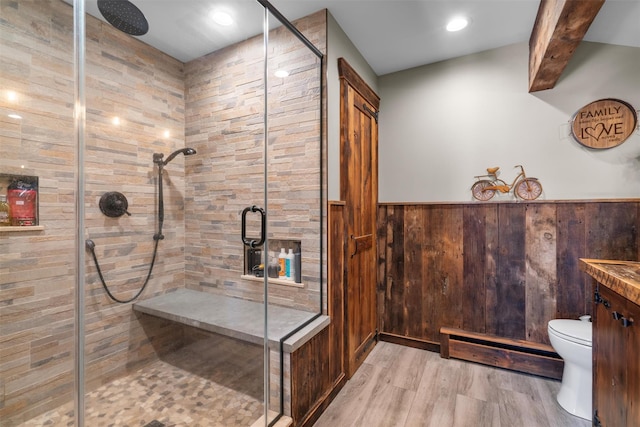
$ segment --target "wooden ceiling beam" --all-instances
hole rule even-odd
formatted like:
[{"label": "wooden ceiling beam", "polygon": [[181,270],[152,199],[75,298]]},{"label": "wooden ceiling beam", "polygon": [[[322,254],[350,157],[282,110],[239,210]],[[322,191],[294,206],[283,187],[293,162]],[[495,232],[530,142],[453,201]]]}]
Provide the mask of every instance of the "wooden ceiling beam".
[{"label": "wooden ceiling beam", "polygon": [[533,92],[553,88],[559,79],[568,62],[604,3],[605,0],[541,0],[536,19],[529,42],[529,92]]}]

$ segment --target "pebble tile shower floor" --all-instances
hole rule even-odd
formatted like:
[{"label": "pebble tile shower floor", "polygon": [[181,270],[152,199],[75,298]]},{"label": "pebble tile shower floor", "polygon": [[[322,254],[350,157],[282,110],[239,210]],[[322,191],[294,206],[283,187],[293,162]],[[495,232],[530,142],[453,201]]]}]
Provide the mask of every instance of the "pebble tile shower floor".
[{"label": "pebble tile shower floor", "polygon": [[[250,425],[263,414],[263,377],[262,348],[242,342],[227,342],[228,338],[212,337],[197,341],[160,360],[153,363],[126,377],[114,381],[87,394],[85,398],[85,425],[92,427],[109,427],[113,426],[134,427],[176,427],[180,426],[199,427],[245,427]],[[23,423],[24,427],[49,426],[58,427],[74,425],[72,402],[64,406]]]}]

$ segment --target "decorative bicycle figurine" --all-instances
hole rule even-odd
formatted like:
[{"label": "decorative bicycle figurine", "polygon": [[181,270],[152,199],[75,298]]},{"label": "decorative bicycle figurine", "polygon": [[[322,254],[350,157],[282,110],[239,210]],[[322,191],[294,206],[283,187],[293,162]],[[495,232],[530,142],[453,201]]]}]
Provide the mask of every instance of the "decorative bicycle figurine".
[{"label": "decorative bicycle figurine", "polygon": [[471,188],[472,194],[475,199],[482,201],[487,201],[494,197],[497,191],[504,193],[508,193],[513,188],[516,196],[524,200],[536,200],[542,193],[542,186],[537,178],[527,177],[524,169],[522,165],[516,165],[515,168],[519,167],[521,171],[516,177],[510,185],[501,179],[497,177],[497,173],[500,168],[498,167],[487,168],[488,175],[475,176],[478,181],[473,184]]}]

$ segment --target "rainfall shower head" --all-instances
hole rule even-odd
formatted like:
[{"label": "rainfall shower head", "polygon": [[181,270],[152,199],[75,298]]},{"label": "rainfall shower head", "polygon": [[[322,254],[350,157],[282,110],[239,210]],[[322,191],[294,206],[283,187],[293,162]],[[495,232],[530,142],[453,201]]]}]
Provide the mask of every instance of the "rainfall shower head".
[{"label": "rainfall shower head", "polygon": [[185,156],[190,155],[196,154],[196,150],[192,148],[184,148],[176,151],[170,154],[164,162],[162,159],[164,155],[161,153],[153,153],[153,162],[159,165],[165,166],[179,154],[181,153],[185,155]]},{"label": "rainfall shower head", "polygon": [[146,34],[149,29],[149,25],[143,13],[132,3],[128,0],[98,0],[97,4],[100,12],[107,21],[116,28],[130,35],[139,36]]}]

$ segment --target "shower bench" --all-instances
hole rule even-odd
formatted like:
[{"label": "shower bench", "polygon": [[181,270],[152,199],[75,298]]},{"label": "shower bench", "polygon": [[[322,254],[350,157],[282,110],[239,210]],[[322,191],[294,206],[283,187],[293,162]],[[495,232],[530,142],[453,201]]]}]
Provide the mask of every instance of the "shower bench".
[{"label": "shower bench", "polygon": [[[197,328],[260,345],[264,344],[264,307],[262,303],[221,295],[185,289],[178,290],[137,302],[133,306],[134,311],[166,319]],[[282,348],[285,353],[291,353],[329,324],[329,316],[278,306],[268,305],[268,335],[270,348],[278,349],[282,340]],[[292,333],[304,325],[298,332]]]}]

